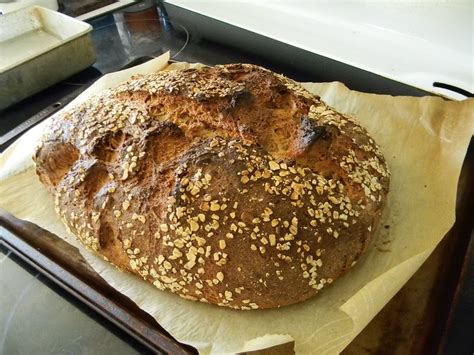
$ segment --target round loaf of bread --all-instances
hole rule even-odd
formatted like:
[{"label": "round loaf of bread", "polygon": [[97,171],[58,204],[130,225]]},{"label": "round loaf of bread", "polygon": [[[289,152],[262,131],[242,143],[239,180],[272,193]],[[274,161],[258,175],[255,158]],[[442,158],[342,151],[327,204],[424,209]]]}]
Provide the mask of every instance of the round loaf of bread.
[{"label": "round loaf of bread", "polygon": [[55,116],[34,157],[39,178],[54,196],[56,210],[66,225],[83,244],[121,269],[138,275],[162,290],[168,290],[185,298],[243,310],[273,308],[300,302],[315,295],[352,267],[367,247],[381,214],[388,190],[389,174],[385,161],[376,144],[355,119],[340,114],[290,79],[254,65],[234,64],[194,69],[164,71],[136,77],[69,110]]}]

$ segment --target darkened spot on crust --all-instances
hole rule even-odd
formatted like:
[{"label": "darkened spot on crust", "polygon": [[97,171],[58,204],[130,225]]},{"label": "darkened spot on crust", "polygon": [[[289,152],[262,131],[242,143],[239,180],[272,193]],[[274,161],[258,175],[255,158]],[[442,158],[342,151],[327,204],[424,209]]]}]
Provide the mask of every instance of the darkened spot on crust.
[{"label": "darkened spot on crust", "polygon": [[305,147],[309,147],[319,139],[325,137],[327,132],[324,126],[320,126],[313,120],[307,117],[302,117],[300,126],[299,135],[300,144]]},{"label": "darkened spot on crust", "polygon": [[118,238],[117,234],[110,224],[106,222],[102,222],[99,231],[99,241],[101,249],[107,249],[114,246],[114,245],[119,243],[121,238]]},{"label": "darkened spot on crust", "polygon": [[236,92],[236,93],[232,95],[230,103],[231,108],[234,108],[240,104],[241,104],[250,100],[251,100],[252,96],[250,92],[245,90],[244,91]]}]

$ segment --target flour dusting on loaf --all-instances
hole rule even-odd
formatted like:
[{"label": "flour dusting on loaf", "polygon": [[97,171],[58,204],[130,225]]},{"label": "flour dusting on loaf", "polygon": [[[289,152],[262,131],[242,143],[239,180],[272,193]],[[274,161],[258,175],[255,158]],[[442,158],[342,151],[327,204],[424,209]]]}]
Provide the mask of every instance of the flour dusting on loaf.
[{"label": "flour dusting on loaf", "polygon": [[353,266],[367,248],[381,215],[388,190],[389,174],[384,158],[373,140],[355,119],[340,114],[292,80],[255,65],[234,64],[194,69],[168,71],[138,76],[79,105],[55,116],[34,157],[38,176],[54,197],[56,210],[66,225],[84,245],[120,268],[138,275],[162,290],[169,290],[185,298],[243,310],[272,308],[296,303],[314,296]]}]

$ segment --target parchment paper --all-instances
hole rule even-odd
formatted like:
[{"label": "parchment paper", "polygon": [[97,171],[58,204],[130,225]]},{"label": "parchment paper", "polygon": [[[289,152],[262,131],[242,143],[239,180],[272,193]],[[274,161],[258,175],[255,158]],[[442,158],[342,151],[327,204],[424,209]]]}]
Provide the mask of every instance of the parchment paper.
[{"label": "parchment paper", "polygon": [[[202,353],[230,353],[244,350],[253,350],[293,340],[298,354],[332,354],[342,351],[415,272],[453,224],[457,182],[469,141],[474,131],[474,101],[450,102],[435,97],[417,98],[367,94],[349,90],[341,83],[308,83],[303,85],[341,112],[354,115],[377,141],[388,162],[392,175],[388,203],[374,243],[365,259],[359,262],[354,269],[317,297],[303,303],[276,310],[237,311],[206,304],[184,300],[173,294],[160,291],[135,276],[120,272],[112,266],[84,249],[66,230],[54,212],[53,201],[35,175],[31,156],[45,126],[46,122],[30,130],[0,156],[0,206],[18,217],[35,223],[77,246],[92,267],[111,285],[130,298],[151,315],[177,340],[195,347]],[[82,101],[94,93],[125,80],[134,73],[165,69],[168,56],[164,55],[143,65],[104,77],[71,104]]]}]

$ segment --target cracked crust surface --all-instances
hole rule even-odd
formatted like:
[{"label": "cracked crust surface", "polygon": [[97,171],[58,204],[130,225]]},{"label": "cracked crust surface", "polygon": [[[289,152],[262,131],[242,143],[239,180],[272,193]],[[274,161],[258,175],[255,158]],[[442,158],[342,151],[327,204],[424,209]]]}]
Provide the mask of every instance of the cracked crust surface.
[{"label": "cracked crust surface", "polygon": [[185,298],[245,310],[278,307],[302,301],[315,295],[352,267],[367,247],[381,214],[389,184],[389,174],[385,161],[376,144],[354,119],[340,114],[292,80],[254,65],[235,64],[162,72],[136,77],[69,110],[56,115],[34,157],[39,178],[54,196],[57,213],[82,243],[120,268],[138,275],[162,290],[169,290]]}]

